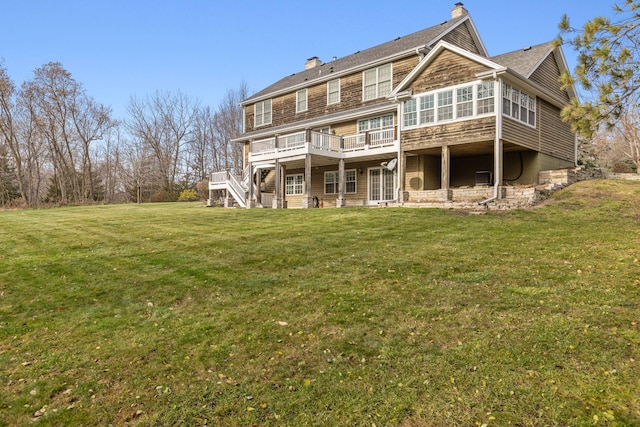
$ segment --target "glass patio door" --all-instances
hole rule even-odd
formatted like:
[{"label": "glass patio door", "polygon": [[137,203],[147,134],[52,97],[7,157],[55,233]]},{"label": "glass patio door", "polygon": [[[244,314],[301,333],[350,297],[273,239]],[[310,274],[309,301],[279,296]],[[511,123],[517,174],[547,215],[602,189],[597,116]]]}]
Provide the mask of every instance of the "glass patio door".
[{"label": "glass patio door", "polygon": [[375,204],[379,202],[391,201],[395,200],[394,194],[395,180],[394,172],[382,167],[377,168],[370,168],[369,171],[368,187],[369,191],[369,204]]}]

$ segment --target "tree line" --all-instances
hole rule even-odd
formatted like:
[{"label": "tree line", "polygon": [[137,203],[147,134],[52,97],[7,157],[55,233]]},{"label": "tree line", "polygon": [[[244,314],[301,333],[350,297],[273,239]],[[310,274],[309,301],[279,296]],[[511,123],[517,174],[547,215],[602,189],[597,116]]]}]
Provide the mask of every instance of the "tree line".
[{"label": "tree line", "polygon": [[208,173],[218,170],[240,170],[242,166],[242,148],[230,140],[240,135],[242,128],[242,110],[239,103],[249,95],[245,82],[236,89],[227,91],[217,107],[206,106],[184,94],[158,91],[141,98],[132,96],[129,101],[125,119],[114,119],[112,109],[97,102],[60,62],[50,62],[36,69],[32,78],[17,88],[4,64],[0,63],[0,207],[36,207],[74,204],[167,201],[175,201],[183,190],[198,188],[205,196]]}]

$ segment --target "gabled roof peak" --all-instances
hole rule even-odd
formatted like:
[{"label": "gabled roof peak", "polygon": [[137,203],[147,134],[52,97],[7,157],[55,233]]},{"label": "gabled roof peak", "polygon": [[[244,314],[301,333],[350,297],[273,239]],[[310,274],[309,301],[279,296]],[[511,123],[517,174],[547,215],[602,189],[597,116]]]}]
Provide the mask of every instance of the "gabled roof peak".
[{"label": "gabled roof peak", "polygon": [[490,59],[498,64],[506,66],[517,72],[523,76],[528,77],[545,57],[554,50],[555,47],[552,42],[548,42],[526,47],[502,54],[491,57]]}]

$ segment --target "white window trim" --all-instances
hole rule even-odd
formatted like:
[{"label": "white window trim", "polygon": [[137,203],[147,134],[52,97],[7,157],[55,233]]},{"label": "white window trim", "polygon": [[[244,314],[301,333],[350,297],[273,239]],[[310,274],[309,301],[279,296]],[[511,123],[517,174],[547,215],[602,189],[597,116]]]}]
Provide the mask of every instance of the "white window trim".
[{"label": "white window trim", "polygon": [[[285,195],[290,196],[299,196],[304,194],[304,179],[303,174],[292,174],[290,175],[286,175],[285,180]],[[294,192],[290,193],[289,190],[289,186],[287,185],[287,181],[290,177],[293,181],[293,188]],[[295,191],[297,186],[296,183],[297,178],[299,178],[301,183],[300,185],[299,192]]]},{"label": "white window trim", "polygon": [[[381,179],[384,179],[384,175],[389,172],[386,168],[382,167],[369,167],[367,170],[367,197],[369,205],[374,205],[382,203],[389,202],[396,200],[393,195],[388,199],[383,198],[381,193],[381,200],[372,200],[372,190],[370,180],[370,174],[372,170],[379,170],[381,173]],[[397,184],[397,175],[395,172],[391,171],[393,178],[392,188],[395,189]],[[380,189],[382,191],[382,184]]]},{"label": "white window trim", "polygon": [[[389,67],[390,82],[389,93],[393,91],[393,63],[386,63],[388,64],[383,64],[374,68],[367,69],[362,72],[362,98],[363,102],[370,101],[386,96],[388,94],[381,95],[379,90],[380,82],[380,69],[384,67]],[[365,74],[370,70],[375,70],[376,74],[375,81],[375,96],[369,99],[366,98]]]},{"label": "white window trim", "polygon": [[[338,79],[334,79],[327,82],[327,105],[331,105],[340,103],[341,101],[341,85],[340,78],[336,78]],[[330,90],[330,84],[335,82],[336,84],[337,82],[337,101],[331,102],[330,101],[330,96],[332,93],[336,93],[336,91],[332,92]]]},{"label": "white window trim", "polygon": [[[505,113],[503,107],[503,117],[505,117],[515,121],[520,124],[522,124],[535,129],[537,128],[538,114],[537,107],[538,103],[537,101],[537,97],[529,94],[529,92],[523,90],[519,87],[512,84],[508,82],[502,82],[503,85],[509,86],[511,90],[515,89],[518,90],[519,94],[525,93],[529,98],[534,100],[534,104],[535,109],[531,110],[529,107],[531,104],[529,100],[526,107],[527,111],[527,120],[523,121],[521,118],[521,111],[520,107],[522,106],[520,100],[518,102],[518,118],[512,116],[511,112],[513,107],[513,103],[512,98],[510,98],[511,102],[510,110],[509,114]],[[532,111],[535,113],[534,121],[533,125],[529,123],[529,112]],[[502,90],[502,97],[500,98],[500,102],[503,103],[505,90]]]},{"label": "white window trim", "polygon": [[[308,109],[308,91],[305,87],[305,89],[301,89],[297,91],[296,92],[296,113],[306,112]],[[300,103],[304,101],[304,108],[300,108]],[[300,99],[302,98],[302,95],[304,99]]]},{"label": "white window trim", "polygon": [[[380,130],[393,128],[395,125],[395,118],[393,114],[384,114],[386,115],[369,117],[367,118],[358,120],[357,125],[358,133],[362,133],[363,132]],[[367,129],[366,129],[362,131],[360,129],[360,124],[361,122],[365,122],[370,123],[370,121],[375,119],[379,119],[380,121],[381,127],[372,130],[369,125]],[[384,116],[385,117],[391,117],[392,121],[390,126],[382,126]]]},{"label": "white window trim", "polygon": [[[254,127],[266,126],[272,123],[272,99],[268,99],[254,103]],[[268,102],[269,108],[269,120],[267,123],[264,118],[265,114],[265,107]],[[262,105],[262,112],[259,117],[263,118],[259,124],[257,119],[259,115],[257,113],[258,105]]]},{"label": "white window trim", "polygon": [[[331,171],[324,171],[324,181],[323,185],[324,189],[324,195],[335,195],[339,194],[339,171],[335,170]],[[345,194],[357,194],[357,169],[345,169]],[[347,191],[346,185],[347,183],[346,177],[348,172],[353,172],[355,179],[353,182],[355,183],[354,191]],[[332,183],[335,187],[335,192],[326,193],[327,177],[330,173],[335,176],[335,181]]]},{"label": "white window trim", "polygon": [[[417,94],[412,97],[415,101],[416,105],[416,125],[405,126],[405,118],[404,103],[401,104],[401,123],[402,129],[411,129],[465,121],[479,118],[496,116],[496,102],[498,101],[496,96],[496,85],[500,83],[494,80],[494,93],[493,97],[494,103],[494,112],[478,114],[478,85],[487,82],[478,80],[477,81],[469,82],[432,91]],[[472,100],[462,102],[464,103],[471,102],[473,111],[472,115],[458,117],[458,105],[462,103],[457,103],[457,89],[464,88],[472,86]],[[453,103],[445,106],[453,108],[452,119],[438,120],[438,111],[440,107],[438,105],[438,94],[444,93],[451,91]],[[434,121],[427,123],[420,123],[420,111],[420,98],[430,95],[433,95],[434,113]],[[482,98],[486,100],[492,98]],[[502,99],[498,100],[502,103]]]}]

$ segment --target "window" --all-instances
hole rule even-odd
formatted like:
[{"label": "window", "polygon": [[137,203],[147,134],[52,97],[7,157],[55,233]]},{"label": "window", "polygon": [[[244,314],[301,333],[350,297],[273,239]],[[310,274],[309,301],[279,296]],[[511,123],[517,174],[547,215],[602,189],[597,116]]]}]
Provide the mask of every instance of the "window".
[{"label": "window", "polygon": [[303,195],[303,174],[296,174],[294,175],[286,175],[286,195]]},{"label": "window", "polygon": [[511,88],[508,84],[503,84],[503,114],[509,116],[511,111],[510,106]]},{"label": "window", "polygon": [[[329,172],[325,172],[325,189],[324,194],[339,194],[339,171],[331,171]],[[357,174],[355,169],[351,170],[345,170],[345,193],[355,193],[357,187],[356,178]]]},{"label": "window", "polygon": [[361,120],[358,121],[358,132],[361,133],[368,131],[379,130],[387,128],[393,127],[394,125],[393,115],[388,115],[372,118]]},{"label": "window", "polygon": [[255,112],[255,126],[260,126],[270,124],[272,120],[271,107],[271,99],[256,103],[254,108]]},{"label": "window", "polygon": [[527,94],[522,92],[521,91],[520,106],[521,104],[520,111],[520,116],[524,122],[528,120],[528,111],[529,98]]},{"label": "window", "polygon": [[493,113],[495,109],[494,102],[494,82],[485,82],[477,85],[477,115]]},{"label": "window", "polygon": [[356,176],[357,178],[356,170],[354,169],[352,170],[346,170],[345,173],[345,192],[348,193],[356,193],[357,185]]},{"label": "window", "polygon": [[453,91],[451,90],[438,93],[438,121],[442,121],[449,120],[453,119]]},{"label": "window", "polygon": [[518,119],[519,117],[519,111],[520,113],[519,104],[520,92],[518,89],[512,88],[511,93],[511,116],[514,118]]},{"label": "window", "polygon": [[[461,120],[480,116],[495,113],[494,82],[479,82],[471,84],[447,88],[429,93],[421,94],[403,102],[402,107],[403,127],[426,126],[432,124],[454,120]],[[509,106],[511,102],[509,98]]]},{"label": "window", "polygon": [[336,79],[328,82],[327,85],[327,104],[334,104],[340,102],[340,79]]},{"label": "window", "polygon": [[391,92],[392,82],[392,73],[391,64],[386,64],[376,68],[370,69],[363,72],[363,100],[366,101],[386,96]]},{"label": "window", "polygon": [[456,117],[459,118],[468,117],[473,115],[473,86],[469,86],[465,87],[459,88],[456,91]]},{"label": "window", "polygon": [[296,92],[296,113],[307,111],[307,89],[301,89]]},{"label": "window", "polygon": [[531,126],[535,126],[536,122],[535,118],[536,116],[536,98],[530,96],[529,99],[529,108],[528,106],[529,118],[528,122]]},{"label": "window", "polygon": [[403,126],[407,127],[416,125],[417,123],[416,98],[404,101],[403,116]]},{"label": "window", "polygon": [[325,179],[325,185],[324,183],[325,188],[324,193],[327,194],[336,194],[339,192],[339,188],[338,184],[339,180],[338,171],[332,171],[330,172],[325,172],[324,181]]},{"label": "window", "polygon": [[433,94],[429,95],[420,97],[420,124],[434,123],[435,119],[435,112],[434,95]]},{"label": "window", "polygon": [[503,87],[503,115],[508,116],[527,124],[535,127],[536,123],[536,98],[504,82]]}]

